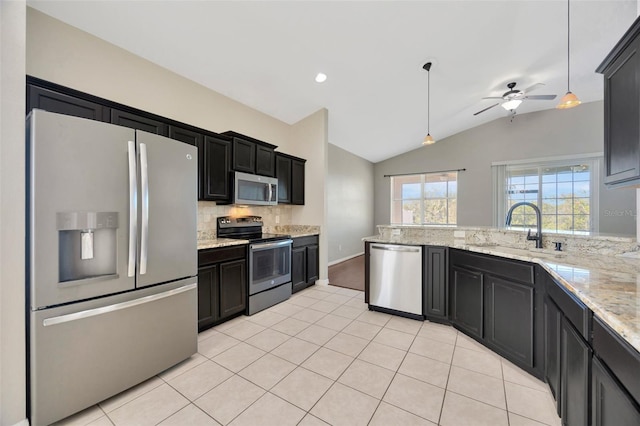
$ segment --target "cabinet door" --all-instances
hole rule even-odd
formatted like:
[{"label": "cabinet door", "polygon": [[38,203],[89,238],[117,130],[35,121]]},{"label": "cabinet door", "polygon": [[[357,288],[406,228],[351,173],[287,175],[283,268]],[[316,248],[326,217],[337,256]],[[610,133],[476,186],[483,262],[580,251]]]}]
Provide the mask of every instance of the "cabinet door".
[{"label": "cabinet door", "polygon": [[27,85],[27,113],[36,108],[51,112],[69,115],[99,121],[110,122],[110,108],[95,103],[57,92],[32,85]]},{"label": "cabinet door", "polygon": [[292,287],[292,292],[297,292],[307,287],[307,260],[306,247],[300,247],[296,248],[293,248],[291,254],[291,265]]},{"label": "cabinet door", "polygon": [[305,162],[296,160],[292,160],[291,167],[291,203],[295,205],[304,205],[305,201]]},{"label": "cabinet door", "polygon": [[275,176],[275,152],[273,149],[260,145],[256,145],[256,166],[255,173],[259,175],[267,176],[271,177]]},{"label": "cabinet door", "polygon": [[231,141],[223,138],[205,135],[204,139],[202,152],[203,156],[202,185],[203,192],[202,197],[203,200],[217,201],[228,201],[230,197],[231,186],[230,175]]},{"label": "cabinet door", "polygon": [[593,357],[592,362],[592,402],[591,406],[592,426],[635,426],[640,425],[640,409],[637,404],[633,401],[624,389],[597,357]]},{"label": "cabinet door", "polygon": [[237,138],[233,138],[233,151],[232,168],[233,170],[252,174],[255,173],[255,166],[256,162],[255,151],[255,143],[247,141]]},{"label": "cabinet door", "polygon": [[447,260],[446,262],[447,249],[440,247],[427,247],[424,252],[426,257],[425,285],[424,300],[425,311],[427,317],[433,317],[441,319],[446,319],[447,315]]},{"label": "cabinet door", "polygon": [[218,277],[218,266],[214,265],[198,269],[198,326],[200,330],[219,319]]},{"label": "cabinet door", "polygon": [[220,317],[225,318],[237,313],[245,311],[247,294],[247,267],[246,260],[242,259],[234,261],[221,263],[219,266],[220,270],[219,290],[220,294]]},{"label": "cabinet door", "polygon": [[604,124],[605,132],[605,175],[604,180],[606,184],[622,183],[640,178],[640,54],[638,50],[640,40],[636,40],[622,52],[620,57],[610,66],[604,76],[605,94],[605,120]]},{"label": "cabinet door", "polygon": [[306,276],[306,282],[309,284],[314,284],[319,278],[319,245],[307,245],[306,263],[306,267],[307,271]]},{"label": "cabinet door", "polygon": [[172,125],[169,128],[169,138],[180,141],[191,145],[195,145],[198,149],[198,199],[202,199],[203,197],[202,175],[204,159],[202,151],[203,147],[203,135],[197,132]]},{"label": "cabinet door", "polygon": [[291,204],[291,171],[292,161],[290,158],[279,155],[276,155],[276,176],[278,179],[278,203],[287,204]]},{"label": "cabinet door", "polygon": [[563,316],[561,331],[561,389],[560,394],[562,419],[563,425],[574,426],[590,425],[589,420],[590,370],[591,350],[584,340],[567,319]]},{"label": "cabinet door", "polygon": [[545,370],[544,375],[556,402],[557,413],[561,416],[560,407],[561,409],[560,398],[560,366],[561,362],[560,355],[560,343],[562,316],[557,306],[547,297],[544,302],[544,360]]},{"label": "cabinet door", "polygon": [[487,344],[503,354],[516,364],[533,368],[533,342],[534,290],[531,286],[505,280],[485,274],[484,284],[485,288],[484,336]]},{"label": "cabinet door", "polygon": [[122,126],[144,131],[164,136],[169,136],[169,127],[166,123],[142,116],[123,111],[112,109],[111,112],[111,123]]},{"label": "cabinet door", "polygon": [[456,325],[468,333],[480,339],[483,339],[483,276],[481,273],[467,270],[453,266],[451,270],[450,295],[451,299],[450,304],[451,321]]}]

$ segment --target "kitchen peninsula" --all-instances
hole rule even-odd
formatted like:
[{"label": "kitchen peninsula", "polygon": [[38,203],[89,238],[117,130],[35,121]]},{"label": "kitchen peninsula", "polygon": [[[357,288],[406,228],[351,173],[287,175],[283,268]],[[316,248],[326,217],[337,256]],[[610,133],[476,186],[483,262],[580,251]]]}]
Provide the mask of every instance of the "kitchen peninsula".
[{"label": "kitchen peninsula", "polygon": [[[496,352],[547,382],[557,402],[558,412],[567,424],[610,424],[613,419],[627,425],[640,420],[640,379],[637,373],[640,363],[640,254],[636,238],[606,235],[543,234],[543,249],[536,249],[534,243],[526,240],[526,232],[485,227],[409,226],[378,225],[379,235],[364,238],[367,253],[371,244],[377,243],[445,248],[448,252],[446,268],[448,274],[443,284],[447,310],[442,319]],[[429,306],[430,291],[426,290],[430,264],[425,257],[423,268],[424,307]],[[556,244],[562,251],[554,250]]]}]

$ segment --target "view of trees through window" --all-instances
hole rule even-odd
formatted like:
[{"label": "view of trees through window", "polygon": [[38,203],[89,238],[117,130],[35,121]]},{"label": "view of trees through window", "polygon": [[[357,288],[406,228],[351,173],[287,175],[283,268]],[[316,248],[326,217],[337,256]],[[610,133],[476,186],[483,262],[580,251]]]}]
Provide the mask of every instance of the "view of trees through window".
[{"label": "view of trees through window", "polygon": [[[570,231],[589,231],[591,227],[590,219],[591,173],[589,165],[585,164],[551,167],[541,166],[537,167],[517,168],[508,167],[506,173],[506,210],[516,203],[524,201],[537,205],[542,213],[542,226],[543,230],[555,232]],[[534,210],[529,207],[524,206],[514,209],[511,227],[536,228],[536,218]]]},{"label": "view of trees through window", "polygon": [[457,216],[457,172],[444,172],[391,177],[392,202],[391,211],[391,223],[398,224],[456,224]]}]

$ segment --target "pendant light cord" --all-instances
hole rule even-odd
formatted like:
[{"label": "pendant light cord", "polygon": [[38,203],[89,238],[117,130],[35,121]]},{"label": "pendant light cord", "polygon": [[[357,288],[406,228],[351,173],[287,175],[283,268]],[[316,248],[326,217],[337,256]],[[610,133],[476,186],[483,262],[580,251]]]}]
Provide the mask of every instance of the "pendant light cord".
[{"label": "pendant light cord", "polygon": [[428,70],[428,134],[430,134],[430,70]]},{"label": "pendant light cord", "polygon": [[567,92],[570,92],[570,0],[567,0],[567,70],[568,68],[567,77]]}]

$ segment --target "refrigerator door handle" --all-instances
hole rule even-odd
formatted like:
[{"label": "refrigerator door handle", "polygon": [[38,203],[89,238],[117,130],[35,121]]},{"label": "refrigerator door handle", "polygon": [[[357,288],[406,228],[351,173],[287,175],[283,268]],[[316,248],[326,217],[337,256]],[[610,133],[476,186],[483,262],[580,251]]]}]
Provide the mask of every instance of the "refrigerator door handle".
[{"label": "refrigerator door handle", "polygon": [[119,303],[107,306],[87,310],[45,319],[43,321],[43,326],[46,327],[65,323],[105,314],[129,308],[143,304],[148,303],[169,297],[192,290],[197,288],[197,283],[192,283],[175,289],[129,301]]},{"label": "refrigerator door handle", "polygon": [[136,162],[135,141],[128,141],[128,155],[129,177],[129,222],[128,267],[128,277],[132,277],[135,276],[136,251],[137,227],[137,169]]},{"label": "refrigerator door handle", "polygon": [[140,275],[145,275],[147,270],[148,250],[148,238],[149,216],[149,198],[148,164],[147,149],[146,144],[140,142],[140,158],[141,180],[141,205],[142,203],[141,210],[142,215],[141,230]]}]

